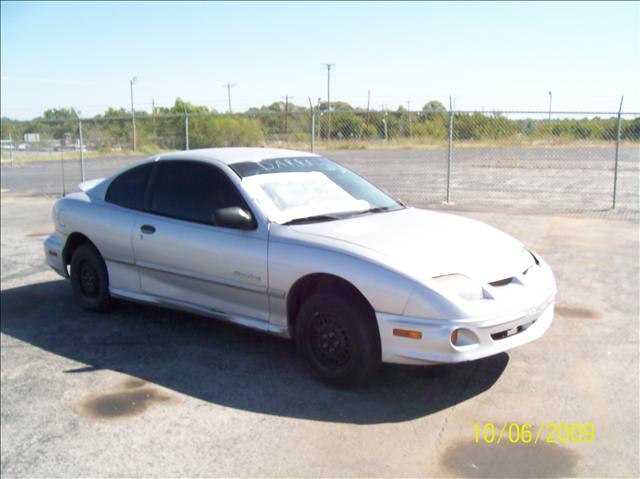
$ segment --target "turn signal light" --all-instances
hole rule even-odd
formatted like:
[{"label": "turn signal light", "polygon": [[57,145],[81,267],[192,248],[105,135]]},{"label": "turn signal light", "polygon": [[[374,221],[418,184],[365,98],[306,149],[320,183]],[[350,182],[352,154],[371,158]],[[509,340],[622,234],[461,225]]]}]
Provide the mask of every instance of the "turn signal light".
[{"label": "turn signal light", "polygon": [[453,331],[452,332],[450,337],[452,345],[456,345],[456,344],[458,340],[458,331],[457,329]]},{"label": "turn signal light", "polygon": [[422,338],[422,333],[418,331],[407,330],[399,329],[395,328],[397,329],[393,329],[393,335],[396,336],[404,337],[418,340]]}]

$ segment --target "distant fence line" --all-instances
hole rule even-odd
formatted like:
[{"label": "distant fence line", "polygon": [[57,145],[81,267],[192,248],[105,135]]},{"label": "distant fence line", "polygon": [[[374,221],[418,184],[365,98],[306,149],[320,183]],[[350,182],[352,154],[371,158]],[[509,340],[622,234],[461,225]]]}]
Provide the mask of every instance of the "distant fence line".
[{"label": "distant fence line", "polygon": [[328,142],[333,147],[365,147],[367,143],[397,143],[408,146],[447,142],[450,135],[454,141],[508,140],[521,142],[574,140],[581,141],[615,141],[619,133],[621,141],[640,142],[640,113],[613,112],[527,111],[479,111],[475,110],[449,111],[407,111],[319,110],[301,111],[259,111],[236,114],[224,114],[205,112],[166,112],[155,114],[137,111],[135,116],[100,116],[89,118],[42,118],[26,121],[3,120],[1,133],[3,156],[10,150],[41,150],[49,148],[79,146],[79,138],[82,131],[84,149],[106,152],[124,150],[150,152],[154,150],[200,148],[214,146],[246,146],[290,144],[310,149]]},{"label": "distant fence line", "polygon": [[[354,152],[341,159],[392,193],[415,204],[433,204],[437,202],[480,205],[500,205],[512,201],[524,206],[546,209],[620,208],[637,212],[640,159],[640,113],[619,112],[515,111],[424,111],[385,111],[308,109],[300,111],[255,111],[237,114],[221,114],[201,111],[165,112],[154,114],[136,112],[135,117],[118,115],[87,118],[36,119],[29,121],[2,120],[2,163],[43,158],[78,159],[80,180],[85,176],[85,159],[88,155],[108,157],[126,155],[153,154],[164,151],[212,147],[243,146],[283,147],[306,150],[379,150],[368,154]],[[61,160],[62,176],[71,174]]]}]

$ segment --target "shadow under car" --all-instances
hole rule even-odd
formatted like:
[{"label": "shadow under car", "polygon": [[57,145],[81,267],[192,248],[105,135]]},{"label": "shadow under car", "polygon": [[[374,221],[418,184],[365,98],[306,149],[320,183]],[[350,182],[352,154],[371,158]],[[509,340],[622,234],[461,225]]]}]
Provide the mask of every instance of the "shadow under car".
[{"label": "shadow under car", "polygon": [[65,280],[56,280],[1,291],[1,331],[5,334],[49,352],[78,362],[84,365],[59,374],[89,374],[93,371],[106,369],[121,372],[198,399],[225,406],[264,414],[342,423],[369,424],[407,421],[434,413],[471,398],[489,389],[498,379],[508,364],[509,356],[505,353],[469,363],[421,367],[385,365],[372,381],[355,389],[334,389],[318,381],[306,367],[293,342],[211,319],[134,303],[115,302],[111,314],[90,313],[81,309],[74,301],[70,286]]}]

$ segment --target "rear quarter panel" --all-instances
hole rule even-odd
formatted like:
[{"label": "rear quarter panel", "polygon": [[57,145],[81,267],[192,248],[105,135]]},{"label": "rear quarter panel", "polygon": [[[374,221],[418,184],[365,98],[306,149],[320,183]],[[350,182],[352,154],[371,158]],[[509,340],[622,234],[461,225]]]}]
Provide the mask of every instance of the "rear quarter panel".
[{"label": "rear quarter panel", "polygon": [[134,266],[135,259],[133,252],[131,235],[135,220],[135,212],[107,203],[100,199],[94,198],[82,193],[75,193],[58,201],[54,208],[54,220],[56,224],[56,229],[63,235],[65,242],[72,233],[80,233],[87,237],[96,247],[105,261],[109,275],[110,287],[136,291],[140,288],[138,274]]}]

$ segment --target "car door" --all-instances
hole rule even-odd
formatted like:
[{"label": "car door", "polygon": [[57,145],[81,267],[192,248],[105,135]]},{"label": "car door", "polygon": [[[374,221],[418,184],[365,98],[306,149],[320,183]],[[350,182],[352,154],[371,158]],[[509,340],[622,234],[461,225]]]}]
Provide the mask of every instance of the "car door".
[{"label": "car door", "polygon": [[87,221],[91,221],[91,227],[85,229],[92,232],[92,239],[101,252],[108,270],[110,288],[113,294],[123,293],[140,293],[140,286],[139,273],[135,264],[135,257],[132,245],[132,234],[140,211],[144,210],[147,185],[153,166],[153,162],[147,162],[123,172],[112,180],[105,194],[104,204],[100,204],[100,210],[92,211],[92,215],[88,216]]},{"label": "car door", "polygon": [[267,272],[267,225],[256,224],[256,228],[248,230],[214,225],[213,214],[219,208],[238,206],[250,211],[237,188],[223,171],[214,165],[203,162],[184,160],[161,160],[156,162],[147,195],[147,212],[142,214],[134,228],[133,241],[136,264],[139,270],[142,292],[158,297],[205,308],[211,311],[268,321]]}]

